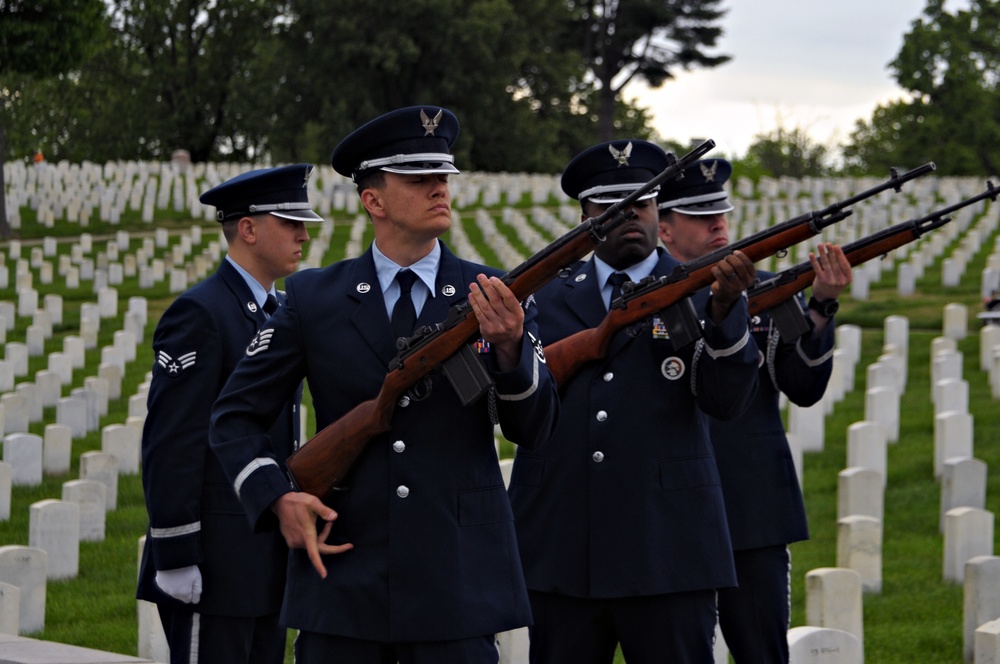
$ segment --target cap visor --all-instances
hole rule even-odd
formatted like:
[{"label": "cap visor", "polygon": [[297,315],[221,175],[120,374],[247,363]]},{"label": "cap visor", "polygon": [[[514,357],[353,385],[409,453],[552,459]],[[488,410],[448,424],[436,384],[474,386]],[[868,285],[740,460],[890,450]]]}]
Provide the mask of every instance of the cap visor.
[{"label": "cap visor", "polygon": [[323,221],[323,218],[312,210],[308,209],[302,210],[281,210],[269,212],[274,216],[286,219],[298,221],[309,222]]},{"label": "cap visor", "polygon": [[[612,204],[621,202],[631,195],[632,191],[626,191],[624,192],[611,192],[600,194],[590,197],[586,197],[586,200],[597,204]],[[648,200],[657,196],[657,192],[653,191],[637,198],[636,201]]]},{"label": "cap visor", "polygon": [[433,163],[416,163],[411,165],[401,164],[381,167],[381,170],[388,172],[407,175],[430,174],[460,174],[460,171],[452,164],[445,162],[435,162]]}]

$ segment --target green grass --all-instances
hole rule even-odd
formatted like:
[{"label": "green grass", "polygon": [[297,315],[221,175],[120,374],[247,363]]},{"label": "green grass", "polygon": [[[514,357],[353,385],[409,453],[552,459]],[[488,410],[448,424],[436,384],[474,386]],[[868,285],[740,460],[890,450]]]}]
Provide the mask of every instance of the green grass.
[{"label": "green grass", "polygon": [[[855,387],[827,418],[824,450],[804,457],[804,490],[813,539],[792,546],[792,626],[804,624],[804,578],[809,569],[836,565],[836,507],[837,475],[846,463],[846,428],[863,417],[865,368],[881,354],[884,318],[891,314],[907,315],[911,327],[908,384],[900,406],[900,440],[889,448],[889,473],[885,507],[882,592],[864,595],[866,660],[873,662],[960,662],[962,649],[962,587],[942,582],[943,543],[938,528],[939,483],[933,477],[933,410],[930,403],[930,342],[941,333],[943,305],[959,301],[970,307],[970,319],[980,307],[978,278],[987,254],[985,249],[971,263],[960,287],[944,292],[940,285],[940,268],[933,266],[918,284],[918,296],[903,299],[896,295],[894,273],[884,273],[882,282],[872,285],[870,300],[857,303],[845,297],[838,322],[863,326],[862,358],[855,371]],[[81,544],[79,578],[48,583],[46,629],[33,637],[135,655],[137,632],[134,592],[137,561],[137,539],[145,532],[146,519],[139,476],[120,477],[117,510],[108,513],[105,542]],[[978,370],[978,331],[971,323],[969,337],[959,343],[970,388],[970,410],[975,418],[976,456],[993,468],[1000,467],[1000,449],[990,444],[1000,433],[986,374]],[[133,279],[119,287],[119,310],[124,312],[130,294],[148,297],[150,323],[135,362],[129,364],[122,386],[123,399],[113,402],[101,426],[125,421],[128,396],[133,395],[154,361],[149,344],[157,318],[173,298],[165,284],[141,291]],[[0,523],[0,544],[28,544],[28,505],[38,500],[60,496],[62,481],[78,477],[79,454],[100,448],[100,431],[73,442],[73,466],[65,477],[46,477],[40,487],[13,489],[11,520]],[[32,239],[48,235],[69,239],[84,230],[95,235],[94,254],[103,249],[100,232],[133,231],[132,252],[138,245],[137,235],[155,227],[128,218],[115,227],[58,225],[53,229],[33,229],[24,215],[22,255],[27,258]],[[80,288],[64,292],[64,320],[45,350],[61,350],[63,336],[77,333],[80,303],[97,301],[86,283]],[[120,318],[102,321],[98,348],[87,353],[87,370],[74,372],[74,388],[96,372],[100,347],[111,344],[111,334],[123,325]],[[339,219],[325,263],[341,258],[348,237],[349,219]],[[466,222],[467,232],[488,262],[492,254],[471,222]],[[1000,493],[1000,473],[988,475],[988,510]],[[16,329],[7,333],[7,340],[22,340],[28,320],[18,318]],[[163,224],[177,231],[188,225],[171,213]],[[31,432],[41,434],[45,423],[54,419],[54,409],[47,409],[44,422],[32,424]],[[204,223],[203,245],[215,238],[215,227]],[[45,366],[42,358],[31,358],[30,376]],[[513,447],[504,443],[501,456],[513,456]],[[37,283],[34,287],[44,294],[52,290]],[[514,239],[499,221],[501,232]]]}]

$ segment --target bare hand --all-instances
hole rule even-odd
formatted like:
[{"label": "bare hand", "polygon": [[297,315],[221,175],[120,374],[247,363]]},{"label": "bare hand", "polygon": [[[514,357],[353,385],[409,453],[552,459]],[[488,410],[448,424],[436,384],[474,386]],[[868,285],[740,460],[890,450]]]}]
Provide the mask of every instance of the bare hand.
[{"label": "bare hand", "polygon": [[[326,578],[327,572],[319,554],[338,554],[353,548],[353,544],[331,545],[325,543],[332,527],[332,523],[337,517],[336,512],[322,503],[320,499],[308,493],[296,492],[289,492],[278,498],[271,507],[279,519],[281,531],[290,549],[305,549],[312,564],[322,578]],[[322,531],[317,535],[316,518],[322,518],[326,523]]]},{"label": "bare hand", "polygon": [[816,252],[810,252],[809,259],[815,273],[815,277],[812,285],[812,294],[817,300],[822,301],[837,299],[842,291],[851,284],[853,275],[849,261],[840,246],[832,243],[819,243]]},{"label": "bare hand", "polygon": [[483,339],[490,343],[497,355],[498,364],[501,370],[510,370],[519,363],[523,333],[524,310],[514,294],[501,279],[480,274],[477,278],[477,282],[470,284],[469,302],[477,318]]},{"label": "bare hand", "polygon": [[756,278],[756,270],[752,262],[746,255],[737,250],[720,261],[712,268],[712,274],[716,280],[711,285],[712,298],[710,314],[714,322],[718,323],[723,320],[737,300],[742,297],[743,292],[753,284]]}]

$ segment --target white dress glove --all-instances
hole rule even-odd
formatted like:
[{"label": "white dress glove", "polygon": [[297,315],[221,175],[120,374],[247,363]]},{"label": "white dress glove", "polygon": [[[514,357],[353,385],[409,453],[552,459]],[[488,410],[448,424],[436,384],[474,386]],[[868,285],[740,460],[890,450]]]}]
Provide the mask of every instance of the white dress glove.
[{"label": "white dress glove", "polygon": [[184,603],[199,603],[202,590],[202,578],[200,568],[196,565],[186,567],[168,570],[157,571],[155,578],[156,585],[166,594]]}]

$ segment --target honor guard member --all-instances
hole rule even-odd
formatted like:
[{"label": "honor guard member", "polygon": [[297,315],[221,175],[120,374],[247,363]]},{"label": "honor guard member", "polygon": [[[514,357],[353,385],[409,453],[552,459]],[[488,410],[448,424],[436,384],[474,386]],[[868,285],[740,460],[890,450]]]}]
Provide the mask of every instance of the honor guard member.
[{"label": "honor guard member", "polygon": [[[292,491],[273,467],[274,483],[241,490],[241,500],[249,507],[271,500],[292,550],[283,615],[288,626],[299,630],[294,653],[299,664],[335,662],[433,664],[442,662],[497,663],[496,633],[529,624],[530,610],[518,557],[512,514],[495,451],[493,413],[510,441],[533,448],[548,437],[558,412],[558,396],[535,339],[534,305],[522,306],[493,269],[459,259],[438,239],[453,223],[448,178],[457,172],[450,150],[460,127],[452,112],[434,105],[398,109],[372,120],[346,137],[332,153],[334,170],[353,179],[376,236],[365,255],[320,269],[301,272],[286,280],[288,303],[275,318],[268,348],[246,355],[214,407],[212,445],[227,460],[235,449],[253,459],[255,449],[267,445],[267,430],[285,398],[306,377],[320,430],[379,393],[397,351],[397,339],[446,319],[452,307],[468,299],[480,326],[479,356],[494,384],[490,394],[465,406],[445,376],[435,372],[395,404],[389,432],[372,437],[326,504],[316,496]],[[351,544],[355,548],[331,560],[329,547]],[[227,472],[235,480],[245,463],[233,463]],[[328,521],[317,536],[316,517]]]},{"label": "honor guard member", "polygon": [[[742,294],[755,275],[749,258],[736,252],[711,269],[716,281],[694,296],[695,328],[702,327],[703,338],[677,344],[664,329],[664,312],[614,336],[606,357],[587,365],[559,388],[563,404],[555,435],[538,449],[518,448],[510,490],[534,620],[530,633],[530,661],[535,664],[608,664],[619,644],[628,664],[711,663],[716,616],[716,588],[736,585],[720,484],[708,432],[708,413],[723,418],[737,416],[750,400],[757,381],[757,350],[747,330],[747,305]],[[536,294],[541,335],[547,344],[600,324],[623,282],[669,275],[679,264],[657,245],[656,190],[631,205],[635,216],[610,233],[590,260],[570,268]],[[596,216],[658,174],[669,164],[665,151],[651,143],[634,139],[598,144],[575,157],[562,175],[563,192],[581,201],[583,219]]]},{"label": "honor guard member", "polygon": [[[305,224],[321,220],[308,203],[306,184],[313,166],[301,164],[246,172],[202,194],[201,202],[215,207],[229,250],[216,273],[179,296],[161,317],[152,341],[155,355],[142,440],[143,485],[150,525],[143,552],[137,596],[157,604],[169,646],[171,664],[220,663],[283,663],[286,631],[279,621],[288,551],[277,528],[253,530],[248,524],[233,488],[208,442],[211,406],[248,346],[262,337],[257,332],[266,328],[269,314],[285,297],[275,290],[275,281],[295,271],[308,235]],[[291,453],[298,435],[298,394],[294,389],[277,405],[266,457],[279,464]],[[254,484],[256,475],[250,467],[244,484]]]},{"label": "honor guard member", "polygon": [[[724,637],[736,664],[788,662],[790,562],[788,543],[809,538],[802,496],[779,409],[780,392],[800,406],[811,406],[823,396],[832,368],[832,356],[835,342],[833,318],[839,293],[851,282],[851,267],[839,246],[821,242],[809,258],[816,272],[811,306],[807,309],[801,296],[786,303],[788,314],[802,324],[805,334],[794,339],[784,337],[772,311],[753,316],[749,329],[760,351],[759,387],[749,408],[741,416],[727,420],[711,419],[711,436],[721,477],[739,587],[719,590],[719,619]],[[659,193],[660,236],[671,255],[681,261],[690,261],[729,243],[727,213],[734,210],[723,187],[731,174],[731,165],[723,159],[705,159],[688,167],[682,179],[665,184]],[[758,271],[759,278],[766,279],[774,275]]]}]

